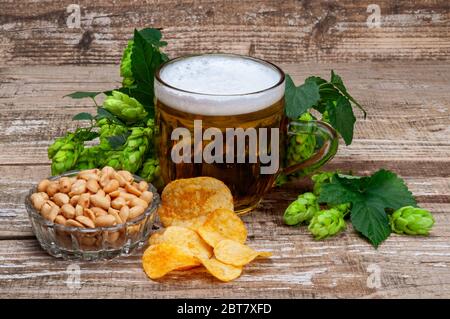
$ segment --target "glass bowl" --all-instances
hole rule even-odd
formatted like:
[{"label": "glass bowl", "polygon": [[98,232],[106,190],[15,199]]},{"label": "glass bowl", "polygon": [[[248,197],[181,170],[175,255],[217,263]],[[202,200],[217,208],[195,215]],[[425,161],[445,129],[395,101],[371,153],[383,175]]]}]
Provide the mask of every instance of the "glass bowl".
[{"label": "glass bowl", "polygon": [[[32,228],[42,248],[54,257],[72,260],[91,260],[110,259],[117,256],[129,254],[137,247],[141,247],[150,235],[155,224],[157,216],[156,211],[160,203],[160,198],[155,187],[149,183],[149,189],[153,194],[153,198],[152,202],[143,214],[125,223],[107,227],[83,228],[62,225],[54,223],[42,217],[40,213],[33,206],[30,198],[33,193],[37,192],[37,186],[33,187],[30,191],[25,200],[26,209],[31,222]],[[49,177],[48,180],[55,180],[65,176],[75,176],[80,171],[70,171],[57,176]],[[138,176],[133,175],[136,182],[144,180]]]}]

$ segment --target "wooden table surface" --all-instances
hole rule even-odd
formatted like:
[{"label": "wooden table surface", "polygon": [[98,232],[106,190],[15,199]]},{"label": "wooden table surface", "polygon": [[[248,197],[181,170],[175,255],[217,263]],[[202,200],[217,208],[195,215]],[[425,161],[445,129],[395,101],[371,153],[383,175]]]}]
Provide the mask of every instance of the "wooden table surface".
[{"label": "wooden table surface", "polygon": [[[33,236],[23,203],[25,195],[32,185],[50,173],[46,150],[51,141],[76,125],[70,118],[79,111],[95,112],[89,101],[62,98],[65,94],[77,90],[104,90],[117,86],[120,80],[117,66],[7,66],[0,68],[0,294],[4,297],[104,298],[117,297],[137,298],[188,297],[270,297],[274,298],[335,297],[450,297],[450,65],[447,61],[398,62],[314,63],[281,64],[282,68],[293,76],[297,83],[312,74],[327,76],[332,67],[341,75],[353,94],[368,109],[368,118],[357,122],[354,143],[348,147],[341,145],[336,157],[327,165],[329,169],[353,170],[356,174],[369,174],[381,168],[393,169],[405,180],[421,206],[433,212],[436,223],[429,238],[393,235],[376,250],[350,228],[326,241],[314,241],[306,229],[282,225],[282,214],[288,203],[309,186],[307,180],[293,182],[269,193],[258,209],[243,217],[249,232],[249,245],[255,248],[272,251],[274,255],[271,259],[259,260],[246,266],[242,276],[231,283],[221,283],[200,269],[187,272],[175,272],[156,282],[148,279],[141,268],[141,249],[129,256],[103,262],[79,262],[81,284],[78,289],[66,284],[70,262],[53,258],[43,251]],[[370,286],[371,278],[379,274],[380,287]]]}]

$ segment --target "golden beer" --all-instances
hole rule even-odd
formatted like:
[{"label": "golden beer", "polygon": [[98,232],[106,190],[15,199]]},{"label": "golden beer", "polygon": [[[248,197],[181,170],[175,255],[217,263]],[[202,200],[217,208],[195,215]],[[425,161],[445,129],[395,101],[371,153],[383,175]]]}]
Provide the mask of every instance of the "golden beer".
[{"label": "golden beer", "polygon": [[[224,182],[230,189],[233,195],[236,212],[246,212],[257,205],[266,191],[271,187],[278,173],[282,156],[284,136],[288,133],[284,112],[284,100],[285,76],[282,70],[269,62],[245,56],[226,54],[206,54],[178,58],[164,63],[155,75],[156,115],[156,149],[160,162],[162,178],[165,184],[176,179],[203,176],[214,177]],[[335,154],[326,144],[320,155],[321,165]],[[320,131],[328,131],[330,127],[322,127]],[[328,135],[333,139],[331,130]],[[299,122],[294,125],[304,125]]]}]

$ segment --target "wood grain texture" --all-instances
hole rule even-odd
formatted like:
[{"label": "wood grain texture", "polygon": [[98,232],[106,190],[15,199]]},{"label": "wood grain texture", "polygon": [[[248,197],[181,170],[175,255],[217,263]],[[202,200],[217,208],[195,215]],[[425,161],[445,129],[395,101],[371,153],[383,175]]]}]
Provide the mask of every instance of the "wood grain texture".
[{"label": "wood grain texture", "polygon": [[[81,111],[93,111],[90,100],[74,100],[61,97],[75,90],[106,90],[118,85],[117,66],[0,67],[0,292],[4,297],[107,298],[126,296],[130,298],[199,297],[270,297],[275,298],[388,297],[450,298],[450,141],[450,94],[448,90],[450,67],[446,61],[425,61],[412,64],[408,62],[289,64],[280,65],[299,82],[312,73],[328,77],[329,68],[335,68],[369,112],[367,120],[359,118],[353,144],[349,147],[341,146],[337,156],[326,167],[330,169],[351,170],[359,174],[369,174],[382,167],[393,170],[403,177],[422,207],[432,211],[436,220],[431,236],[426,238],[393,235],[376,250],[350,228],[343,233],[326,241],[314,241],[306,229],[282,225],[282,212],[295,197],[310,186],[306,179],[290,183],[269,193],[256,211],[243,217],[249,232],[249,245],[255,248],[273,251],[275,256],[268,260],[259,260],[245,267],[243,276],[231,283],[222,284],[200,269],[185,274],[176,272],[159,281],[148,281],[139,263],[142,251],[112,261],[95,263],[79,263],[81,270],[81,288],[73,289],[66,285],[68,262],[54,259],[41,250],[33,237],[22,200],[32,185],[50,173],[45,149],[53,139],[76,126],[70,117]],[[370,265],[380,268],[381,287],[375,290],[367,286]]]},{"label": "wood grain texture", "polygon": [[367,10],[368,2],[352,0],[328,0],[314,1],[242,0],[220,1],[200,0],[160,1],[156,0],[118,1],[112,2],[107,0],[89,1],[79,1],[81,12],[80,27],[70,28],[67,23],[70,13],[66,10],[73,0],[53,1],[49,0],[33,1],[0,0],[0,65],[47,64],[118,64],[123,49],[134,28],[153,27],[162,29],[169,44],[167,51],[171,56],[193,53],[222,51],[253,55],[277,62],[381,61],[402,60],[448,60],[450,56],[450,3],[446,0],[395,0],[376,0],[381,10],[381,28],[369,28],[366,22],[370,14]]},{"label": "wood grain texture", "polygon": [[[274,257],[266,260],[262,259],[249,264],[240,278],[233,282],[225,284],[219,282],[200,269],[187,272],[175,272],[158,281],[149,281],[142,270],[140,263],[141,250],[130,256],[106,262],[92,263],[86,262],[78,263],[81,270],[81,289],[72,289],[66,285],[68,262],[55,260],[39,249],[35,240],[0,240],[0,254],[2,261],[0,272],[0,287],[16,297],[56,297],[60,298],[95,297],[117,298],[124,294],[131,298],[149,297],[154,298],[179,297],[189,291],[189,297],[286,297],[291,298],[310,297],[448,297],[450,293],[450,266],[448,214],[443,213],[436,206],[428,208],[434,209],[437,223],[432,236],[425,238],[392,235],[377,251],[350,230],[330,240],[322,242],[313,241],[305,228],[293,229],[282,225],[281,216],[275,210],[266,208],[243,217],[249,229],[249,245],[257,249],[273,251]],[[378,289],[367,288],[368,265],[380,266],[382,287]],[[268,201],[279,201],[279,193],[269,196]],[[448,212],[449,204],[440,207]]]}]

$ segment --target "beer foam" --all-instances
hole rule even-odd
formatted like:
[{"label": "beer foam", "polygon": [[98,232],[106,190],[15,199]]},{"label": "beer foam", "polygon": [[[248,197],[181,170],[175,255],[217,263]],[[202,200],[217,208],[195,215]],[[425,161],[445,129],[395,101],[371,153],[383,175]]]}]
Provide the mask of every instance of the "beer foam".
[{"label": "beer foam", "polygon": [[233,115],[249,113],[263,109],[280,100],[284,94],[284,83],[277,85],[282,76],[276,68],[268,63],[241,56],[214,54],[203,55],[184,58],[170,62],[161,69],[160,79],[170,86],[166,86],[155,80],[155,93],[157,98],[165,104],[175,109],[195,114],[208,115]]}]

